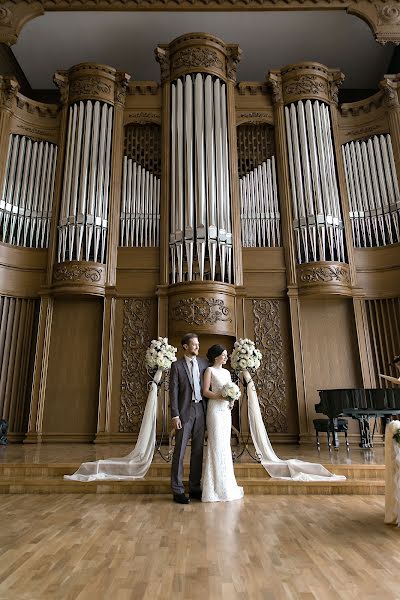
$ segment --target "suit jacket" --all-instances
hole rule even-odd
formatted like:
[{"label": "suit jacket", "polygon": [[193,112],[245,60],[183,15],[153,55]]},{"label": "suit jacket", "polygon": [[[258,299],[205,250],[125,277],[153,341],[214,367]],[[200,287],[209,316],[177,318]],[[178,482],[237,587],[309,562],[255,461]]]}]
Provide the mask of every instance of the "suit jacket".
[{"label": "suit jacket", "polygon": [[[171,411],[171,417],[179,416],[183,424],[189,420],[193,393],[193,390],[188,366],[185,357],[177,361],[172,363],[171,367],[169,385],[169,392]],[[204,371],[209,365],[207,360],[197,357],[200,375],[200,384],[202,388]],[[202,405],[206,413],[206,398],[202,397]]]}]

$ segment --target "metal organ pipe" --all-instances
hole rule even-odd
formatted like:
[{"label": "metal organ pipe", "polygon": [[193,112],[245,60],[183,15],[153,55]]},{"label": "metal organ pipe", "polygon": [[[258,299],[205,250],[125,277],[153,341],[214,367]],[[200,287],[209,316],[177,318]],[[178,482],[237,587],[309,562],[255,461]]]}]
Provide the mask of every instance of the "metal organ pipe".
[{"label": "metal organ pipe", "polygon": [[75,103],[69,107],[69,117],[66,154],[66,164],[59,222],[58,262],[63,262],[67,260],[91,260],[104,263],[108,222],[109,186],[110,177],[113,107],[107,104],[88,100]]},{"label": "metal organ pipe", "polygon": [[11,134],[2,197],[0,201],[0,238],[3,242],[14,245],[37,248],[44,248],[48,245],[52,208],[56,161],[57,161],[57,146],[49,142],[36,141],[24,136]]},{"label": "metal organ pipe", "polygon": [[332,137],[329,107],[322,102],[306,100],[297,102],[285,107],[286,130],[288,147],[289,171],[292,196],[293,223],[297,248],[298,263],[324,260],[345,261],[344,239]]},{"label": "metal organ pipe", "polygon": [[197,279],[211,279],[232,282],[232,237],[228,156],[227,109],[226,85],[220,78],[198,73],[186,76],[173,81],[171,87],[171,225],[170,241],[172,272],[172,282]]},{"label": "metal organ pipe", "polygon": [[160,179],[125,155],[123,162],[122,194],[120,222],[120,246],[127,247],[154,247],[159,245],[159,221],[160,199]]},{"label": "metal organ pipe", "polygon": [[353,141],[343,145],[342,150],[350,208],[350,218],[352,225],[353,242],[356,247],[373,247],[396,243],[400,241],[399,221],[400,217],[400,194],[390,135],[386,134],[372,137],[366,140]]},{"label": "metal organ pipe", "polygon": [[271,157],[239,180],[241,207],[242,243],[244,247],[276,247],[281,245],[280,219],[275,161],[275,157]]}]

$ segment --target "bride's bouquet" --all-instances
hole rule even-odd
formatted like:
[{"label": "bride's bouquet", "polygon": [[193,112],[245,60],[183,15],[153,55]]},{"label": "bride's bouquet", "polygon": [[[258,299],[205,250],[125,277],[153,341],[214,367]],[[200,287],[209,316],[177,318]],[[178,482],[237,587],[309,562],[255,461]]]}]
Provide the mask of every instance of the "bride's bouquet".
[{"label": "bride's bouquet", "polygon": [[145,359],[147,368],[156,369],[166,370],[170,369],[172,362],[176,362],[176,355],[177,349],[168,343],[168,338],[159,337],[157,340],[152,340],[149,348],[147,349]]},{"label": "bride's bouquet", "polygon": [[227,382],[222,388],[221,394],[223,398],[227,399],[229,402],[229,408],[232,409],[235,401],[239,399],[241,395],[240,389],[239,388],[236,384],[232,382]]},{"label": "bride's bouquet", "polygon": [[239,372],[247,370],[248,371],[256,371],[260,366],[262,357],[262,353],[256,348],[254,342],[249,339],[241,339],[234,343],[234,348],[230,358],[231,358],[231,364],[234,370]]}]

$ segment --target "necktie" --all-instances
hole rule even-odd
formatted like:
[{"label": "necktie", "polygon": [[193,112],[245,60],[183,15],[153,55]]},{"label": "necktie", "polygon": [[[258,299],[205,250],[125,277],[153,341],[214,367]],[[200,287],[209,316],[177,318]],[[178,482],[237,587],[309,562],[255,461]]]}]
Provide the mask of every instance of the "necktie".
[{"label": "necktie", "polygon": [[193,387],[194,391],[195,401],[198,402],[202,400],[202,396],[200,386],[200,375],[197,361],[195,359],[191,359],[192,371]]}]

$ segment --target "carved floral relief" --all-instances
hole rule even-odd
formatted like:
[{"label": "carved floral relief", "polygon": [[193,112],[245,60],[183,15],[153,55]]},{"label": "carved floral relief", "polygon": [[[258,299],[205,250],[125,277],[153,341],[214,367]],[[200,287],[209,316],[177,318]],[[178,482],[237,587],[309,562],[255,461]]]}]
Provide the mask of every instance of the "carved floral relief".
[{"label": "carved floral relief", "polygon": [[256,347],[262,352],[263,356],[261,366],[257,372],[256,382],[261,411],[266,428],[269,433],[281,433],[288,432],[285,373],[283,359],[283,344],[279,308],[279,300],[255,299],[253,303],[254,329],[254,339]]},{"label": "carved floral relief", "polygon": [[138,433],[139,431],[145,407],[148,391],[147,386],[148,376],[145,366],[145,356],[146,350],[150,344],[152,336],[152,332],[150,328],[153,301],[149,299],[142,299],[130,298],[124,300],[123,323],[122,353],[121,389],[120,406],[119,431],[125,433]]}]

